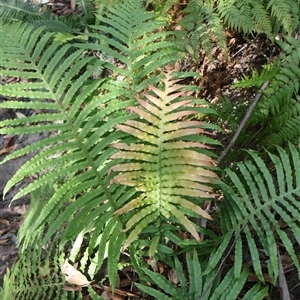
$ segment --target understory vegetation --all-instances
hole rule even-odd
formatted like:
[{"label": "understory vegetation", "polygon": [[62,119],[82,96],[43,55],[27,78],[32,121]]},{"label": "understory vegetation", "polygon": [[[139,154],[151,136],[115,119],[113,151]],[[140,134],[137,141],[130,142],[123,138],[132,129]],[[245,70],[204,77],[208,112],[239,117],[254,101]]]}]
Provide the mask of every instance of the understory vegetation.
[{"label": "understory vegetation", "polygon": [[[2,84],[0,94],[6,99],[0,103],[0,108],[37,111],[34,115],[0,121],[0,135],[25,135],[47,132],[47,137],[7,155],[0,164],[28,154],[32,155],[7,184],[3,194],[28,177],[33,180],[14,196],[13,200],[31,194],[31,205],[18,234],[19,259],[7,273],[0,294],[1,299],[118,299],[201,300],[266,299],[282,275],[281,254],[288,255],[300,279],[300,92],[300,0],[236,1],[237,0],[145,1],[130,0],[122,1],[81,0],[76,2],[80,13],[65,17],[54,16],[43,6],[21,1],[2,0],[0,4],[0,77],[5,78],[21,78],[18,82]],[[192,66],[204,56],[214,62],[213,50],[217,47],[225,60],[229,58],[227,34],[234,31],[253,39],[262,36],[273,45],[278,54],[260,68],[232,83],[233,89],[250,90],[252,96],[235,101],[223,95],[213,102],[201,97],[201,77]],[[123,291],[119,283],[125,268],[132,282],[130,290]],[[181,67],[186,59],[192,63],[189,69]]]}]

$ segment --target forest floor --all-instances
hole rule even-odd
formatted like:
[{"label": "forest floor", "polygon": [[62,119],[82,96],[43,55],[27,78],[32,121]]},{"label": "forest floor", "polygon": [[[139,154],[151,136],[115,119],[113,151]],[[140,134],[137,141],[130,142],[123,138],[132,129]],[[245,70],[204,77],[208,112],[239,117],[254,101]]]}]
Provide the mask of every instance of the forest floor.
[{"label": "forest floor", "polygon": [[[241,99],[244,101],[246,106],[253,98],[257,91],[249,89],[240,90],[232,88],[232,84],[236,79],[240,79],[245,75],[250,75],[253,69],[261,70],[263,65],[271,61],[280,54],[278,48],[263,36],[252,38],[245,38],[240,33],[228,32],[227,34],[228,54],[228,58],[224,55],[219,47],[215,46],[212,52],[214,63],[202,53],[196,64],[189,56],[182,63],[181,68],[187,71],[191,70],[200,74],[199,79],[190,82],[199,86],[201,90],[198,97],[203,98],[212,103],[219,103],[221,97],[225,96],[229,98],[233,104]],[[30,201],[28,196],[13,202],[10,207],[12,197],[23,187],[35,178],[28,178],[21,182],[6,195],[3,202],[0,202],[0,287],[7,269],[11,267],[13,263],[18,257],[17,242],[17,234],[23,218],[29,207]],[[11,136],[0,136],[0,162],[9,153],[43,138],[44,137],[39,135],[27,136]],[[281,258],[287,283],[291,297],[295,300],[300,299],[300,285],[297,271],[287,254],[283,252]],[[30,157],[26,156],[6,163],[0,166],[0,196],[2,196],[5,185],[9,179]],[[27,115],[39,112],[25,111],[19,111],[0,109],[0,120],[8,118],[19,118],[21,113]],[[276,287],[270,284],[269,300],[281,298],[281,291]],[[221,137],[225,147],[230,140],[232,132],[227,133],[225,128],[225,134]],[[65,0],[65,5],[59,13],[69,12],[70,6],[69,1]],[[248,278],[249,286],[258,280],[252,272]],[[0,78],[0,83],[4,84],[16,79],[10,78]],[[228,258],[226,265],[232,264],[232,258]],[[269,283],[268,274],[264,274],[266,282]],[[251,261],[245,261],[245,264],[251,265]],[[300,249],[298,248],[298,256],[300,259]],[[7,100],[0,97],[0,102]],[[124,287],[124,291],[128,288]],[[280,248],[279,240],[278,244]]]}]

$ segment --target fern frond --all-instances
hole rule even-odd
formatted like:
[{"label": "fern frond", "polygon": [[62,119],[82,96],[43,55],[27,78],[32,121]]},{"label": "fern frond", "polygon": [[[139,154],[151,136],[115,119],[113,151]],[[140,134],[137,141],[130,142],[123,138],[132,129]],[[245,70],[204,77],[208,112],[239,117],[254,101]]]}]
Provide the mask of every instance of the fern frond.
[{"label": "fern frond", "polygon": [[107,7],[107,9],[102,15],[98,14],[99,25],[92,26],[95,32],[89,35],[98,42],[93,44],[79,45],[78,46],[108,55],[121,63],[120,65],[107,63],[106,67],[113,70],[118,75],[125,76],[124,80],[132,90],[139,92],[151,81],[157,77],[148,77],[160,68],[178,59],[180,54],[175,42],[167,39],[176,32],[169,32],[160,30],[166,24],[156,19],[156,13],[146,12],[141,1],[129,0],[131,1],[122,1],[115,7]]},{"label": "fern frond", "polygon": [[279,73],[280,69],[276,64],[269,64],[267,65],[263,65],[262,68],[263,68],[261,72],[258,72],[258,71],[254,69],[251,74],[251,77],[244,75],[244,77],[233,84],[232,87],[237,88],[244,88],[253,87],[260,88],[266,81],[270,81]]},{"label": "fern frond", "polygon": [[277,0],[262,1],[256,0],[250,2],[245,0],[240,1],[234,0],[229,1],[225,0],[220,0],[217,7],[218,12],[221,18],[227,23],[230,28],[248,33],[265,33],[268,37],[273,39],[279,30],[278,25],[283,27],[290,36],[299,22],[294,19],[299,17],[292,8],[297,6],[296,1],[292,1],[288,3]]},{"label": "fern frond", "polygon": [[[254,23],[251,17],[251,4],[246,1],[242,1],[230,0],[232,1],[221,0],[217,8],[219,13],[221,17],[229,26],[231,28],[238,31],[242,31],[246,33],[252,33],[255,29]],[[256,2],[258,1],[253,1]]]},{"label": "fern frond", "polygon": [[[37,209],[33,208],[23,229],[20,230],[19,239],[20,251],[25,252],[33,243],[38,243],[39,234],[47,230],[41,240],[45,244],[60,231],[59,249],[63,249],[64,245],[72,241],[84,230],[88,233],[96,228],[102,238],[93,237],[93,245],[100,248],[96,255],[98,268],[102,266],[106,246],[111,247],[109,242],[110,238],[117,235],[120,249],[124,241],[124,234],[120,232],[121,217],[113,216],[113,211],[117,209],[114,197],[118,198],[120,188],[109,187],[110,179],[107,172],[114,165],[107,160],[115,152],[109,145],[125,136],[120,132],[112,132],[116,125],[134,117],[125,113],[124,107],[135,104],[131,94],[120,85],[109,85],[100,80],[90,81],[95,68],[103,63],[92,58],[84,57],[82,49],[69,52],[73,45],[52,42],[53,34],[27,25],[12,24],[1,27],[1,75],[27,78],[26,82],[3,85],[2,94],[20,99],[0,103],[2,107],[40,109],[40,113],[31,117],[1,121],[0,134],[11,132],[15,134],[30,134],[36,132],[50,132],[51,136],[8,155],[1,163],[26,154],[34,155],[15,175],[7,184],[4,193],[27,176],[35,175],[37,179],[16,194],[14,199],[48,186],[56,186],[55,192]],[[117,249],[109,264],[109,275],[113,284],[119,253]],[[115,230],[104,232],[105,226],[113,219],[117,219]],[[106,87],[97,97],[95,91],[100,89],[101,85]],[[77,221],[77,215],[85,221]],[[95,251],[90,246],[89,252]],[[115,246],[115,239],[111,242]]]},{"label": "fern frond", "polygon": [[[288,3],[277,0],[269,0],[269,2],[267,6],[267,9],[271,11],[271,14],[274,19],[279,21],[283,26],[286,31],[287,31],[290,36],[294,30],[294,24],[292,8],[293,6]],[[290,1],[293,2],[295,1]]]},{"label": "fern frond", "polygon": [[[299,215],[299,205],[297,197],[300,195],[299,167],[300,159],[300,149],[289,143],[289,152],[278,147],[278,155],[267,153],[274,164],[276,173],[274,178],[265,163],[255,152],[249,152],[251,160],[238,164],[238,173],[227,169],[227,173],[237,192],[227,185],[222,186],[225,195],[226,201],[222,202],[221,208],[222,216],[222,226],[224,234],[229,231],[232,234],[236,231],[245,233],[246,240],[251,254],[254,270],[260,281],[264,282],[261,266],[262,262],[258,250],[258,239],[264,250],[267,262],[268,272],[273,282],[276,282],[278,275],[278,266],[277,247],[275,236],[278,236],[294,263],[299,273],[300,271],[300,264],[294,249],[295,246],[288,235],[281,227],[279,222],[280,217],[292,232],[298,245],[300,242],[300,236],[297,224],[300,220]],[[235,250],[238,258],[242,255],[239,249],[236,245]],[[234,238],[241,239],[240,233]]]},{"label": "fern frond", "polygon": [[[35,298],[45,299],[53,297],[57,297],[61,299],[67,299],[69,293],[61,287],[65,282],[59,269],[60,261],[63,259],[60,254],[54,246],[47,247],[47,252],[38,244],[28,248],[19,257],[18,261],[14,264],[13,268],[6,273],[3,286],[0,290],[0,295],[1,299],[9,300],[12,299],[18,300],[25,299],[37,299]],[[41,235],[41,231],[36,240],[36,241],[40,241]]]},{"label": "fern frond", "polygon": [[159,214],[169,218],[170,214],[176,217],[179,222],[183,224],[190,233],[199,241],[199,237],[193,225],[185,215],[180,211],[179,207],[183,207],[188,210],[196,212],[204,218],[211,219],[209,215],[198,205],[185,197],[202,198],[211,198],[212,189],[206,185],[211,182],[211,178],[217,178],[216,174],[209,169],[213,167],[213,159],[207,155],[200,153],[192,148],[202,147],[200,143],[192,142],[184,142],[185,137],[197,134],[203,135],[207,132],[201,128],[206,125],[198,121],[179,121],[178,119],[190,115],[195,115],[194,111],[189,109],[190,101],[181,99],[183,92],[180,85],[174,85],[179,81],[173,79],[170,71],[163,80],[164,86],[162,90],[153,86],[149,86],[151,93],[143,94],[144,98],[136,97],[140,107],[129,107],[130,111],[139,115],[143,119],[125,122],[124,126],[118,124],[117,128],[137,138],[137,142],[128,145],[119,143],[111,145],[121,151],[112,155],[112,159],[122,159],[123,163],[116,165],[110,169],[118,172],[111,182],[135,187],[139,196],[121,207],[115,213],[119,215],[134,211],[126,225],[126,231],[135,228],[130,235],[125,247],[129,245],[148,224],[156,220]]},{"label": "fern frond", "polygon": [[[286,42],[278,42],[283,50],[277,62],[275,62],[275,72],[273,78],[270,78],[270,83],[254,111],[253,115],[250,120],[253,125],[258,124],[263,125],[267,128],[256,137],[259,143],[271,150],[276,145],[283,145],[288,141],[297,143],[298,139],[300,136],[298,128],[299,110],[299,96],[298,96],[300,85],[299,86],[300,76],[300,58],[299,41],[289,37]],[[246,82],[251,83],[252,79],[248,80]]]},{"label": "fern frond", "polygon": [[0,17],[3,23],[11,23],[22,22],[30,24],[36,28],[42,27],[45,28],[45,33],[50,31],[55,33],[59,32],[68,33],[75,33],[82,25],[82,16],[81,19],[76,16],[58,17],[52,14],[47,8],[32,2],[33,1],[17,0],[3,0],[0,4]]},{"label": "fern frond", "polygon": [[214,3],[208,1],[196,0],[189,3],[186,9],[184,9],[185,16],[180,23],[184,30],[186,30],[189,37],[187,41],[185,36],[182,41],[180,41],[196,62],[199,57],[201,49],[204,50],[206,55],[212,59],[211,55],[213,44],[215,41],[226,55],[227,50],[226,41],[226,37],[224,28],[222,24],[222,21],[218,14],[215,12]]},{"label": "fern frond", "polygon": [[25,18],[29,18],[31,17],[33,19],[44,13],[46,14],[45,9],[41,9],[41,7],[35,4],[28,1],[5,0],[4,0],[0,2],[0,16],[2,20],[7,22],[12,21],[20,21]]},{"label": "fern frond", "polygon": [[[300,122],[300,118],[299,120],[300,113],[299,109],[300,101],[297,102],[292,109],[285,112],[279,120],[278,126],[270,127],[275,129],[272,131],[274,132],[269,134],[264,142],[267,149],[274,149],[275,145],[284,145],[288,141],[293,143],[298,141],[300,136],[300,127],[299,129]],[[282,125],[282,127],[279,127],[280,122]],[[285,115],[289,114],[290,116]]]},{"label": "fern frond", "polygon": [[[192,300],[196,300],[200,299],[207,300],[212,299],[217,300],[234,299],[238,298],[243,286],[247,279],[249,272],[246,268],[239,275],[239,277],[235,277],[233,268],[228,271],[221,281],[220,276],[214,277],[214,271],[208,274],[206,273],[205,262],[199,262],[199,259],[195,250],[192,257],[187,252],[186,257],[186,261],[188,272],[188,278],[186,279],[181,263],[176,258],[172,266],[176,271],[176,277],[180,284],[180,288],[160,274],[143,268],[142,270],[146,276],[145,280],[155,286],[152,287],[146,286],[142,284],[138,283],[135,284],[139,289],[159,299],[168,299],[179,300],[183,299]],[[268,288],[264,287],[259,284],[257,284],[252,287],[242,299],[258,299],[263,299],[268,292]]]}]

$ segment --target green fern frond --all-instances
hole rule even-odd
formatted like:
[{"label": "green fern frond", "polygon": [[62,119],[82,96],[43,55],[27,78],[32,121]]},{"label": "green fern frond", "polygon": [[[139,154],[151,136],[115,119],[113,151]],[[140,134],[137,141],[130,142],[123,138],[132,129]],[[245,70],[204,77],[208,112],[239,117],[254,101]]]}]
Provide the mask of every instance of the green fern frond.
[{"label": "green fern frond", "polygon": [[[40,246],[42,243],[42,234],[45,232],[39,232],[35,240],[37,242],[23,251],[19,251],[19,257],[17,261],[13,266],[12,269],[7,271],[4,280],[3,286],[0,290],[0,295],[1,299],[9,300],[40,299],[81,299],[85,297],[86,291],[81,288],[78,288],[79,282],[77,284],[77,290],[75,285],[70,283],[69,279],[73,273],[65,274],[62,266],[65,261],[70,261],[77,262],[80,257],[80,264],[78,271],[87,278],[94,278],[95,274],[99,271],[98,267],[97,252],[95,258],[91,259],[87,251],[84,251],[84,245],[87,240],[85,234],[79,234],[73,243],[69,241],[67,257],[57,245],[60,243],[58,233],[56,238],[45,248]],[[95,289],[89,284],[87,288],[91,299],[103,299],[99,294],[99,290]],[[35,196],[43,196],[44,190],[39,195],[37,192]],[[38,201],[41,199],[36,199],[33,201]]]},{"label": "green fern frond", "polygon": [[[174,280],[176,280],[180,286],[180,288],[162,275],[144,268],[142,270],[147,277],[144,280],[151,283],[153,287],[144,285],[140,283],[135,284],[139,289],[156,298],[154,299],[179,300],[183,299],[192,300],[208,300],[212,299],[216,300],[237,299],[242,288],[248,277],[249,271],[245,268],[239,275],[239,277],[235,277],[233,268],[227,272],[223,279],[218,276],[214,276],[215,272],[211,272],[205,275],[206,267],[207,262],[200,262],[196,253],[194,250],[192,257],[188,252],[186,255],[187,273],[189,278],[186,278],[182,265],[176,257],[172,264],[173,270],[176,271]],[[238,298],[244,300],[257,299],[264,299],[264,298],[268,291],[268,287],[264,287],[258,283],[249,290],[243,298]]]},{"label": "green fern frond", "polygon": [[[9,300],[34,299],[48,299],[54,297],[61,299],[68,299],[68,292],[62,288],[65,281],[63,278],[59,268],[60,262],[63,259],[56,249],[52,246],[48,247],[46,252],[38,243],[26,249],[14,265],[13,268],[6,273],[3,286],[0,290],[0,295],[1,299]],[[41,231],[37,238],[37,242],[40,241]]]},{"label": "green fern frond", "polygon": [[240,1],[234,0],[229,1],[227,0],[219,0],[217,7],[218,13],[223,20],[225,21],[230,28],[246,33],[265,33],[269,38],[274,39],[279,30],[278,25],[283,27],[283,28],[290,36],[295,29],[299,21],[295,21],[295,17],[299,19],[298,11],[293,11],[293,7],[296,8],[296,1],[293,0],[288,3],[277,0],[262,1],[256,0],[250,2],[245,0]]},{"label": "green fern frond", "polygon": [[[244,233],[252,259],[254,270],[260,281],[264,282],[262,270],[262,258],[258,250],[258,241],[263,249],[266,257],[264,259],[267,263],[268,273],[274,284],[278,277],[278,264],[276,236],[280,239],[286,249],[300,274],[300,264],[294,249],[294,243],[286,233],[280,226],[280,219],[282,219],[292,232],[298,246],[300,242],[300,237],[297,224],[300,220],[299,215],[299,207],[297,198],[300,194],[299,166],[300,162],[300,153],[298,148],[289,143],[289,152],[278,147],[278,155],[268,153],[276,171],[274,178],[266,164],[255,152],[249,152],[251,160],[238,164],[238,173],[228,169],[227,173],[236,191],[231,187],[227,185],[221,185],[226,199],[221,205],[222,223],[223,234],[235,234],[236,241],[241,239],[240,231]],[[236,259],[242,260],[242,254],[239,241],[235,247]]]},{"label": "green fern frond", "polygon": [[196,0],[197,1],[192,1],[188,4],[187,8],[182,11],[186,14],[180,23],[184,30],[186,30],[189,37],[188,41],[185,36],[182,41],[178,41],[182,43],[185,48],[195,61],[198,61],[199,56],[202,48],[205,51],[206,55],[212,59],[211,55],[213,44],[215,41],[226,55],[227,51],[225,30],[223,26],[222,21],[216,12],[215,13],[214,3],[208,1]]},{"label": "green fern frond", "polygon": [[251,74],[251,77],[244,75],[244,77],[236,82],[231,86],[234,88],[246,88],[253,87],[260,88],[266,81],[270,81],[279,73],[280,69],[276,64],[269,64],[267,65],[263,65],[262,68],[263,68],[261,72],[258,72],[258,71],[254,69]]},{"label": "green fern frond", "polygon": [[[270,79],[270,83],[268,87],[264,92],[261,100],[260,100],[251,117],[250,121],[253,125],[258,124],[263,125],[267,128],[261,132],[257,137],[259,143],[271,150],[274,145],[283,145],[288,141],[297,143],[300,136],[298,124],[297,120],[299,119],[299,96],[298,96],[300,85],[299,86],[300,76],[300,54],[299,41],[291,38],[286,42],[279,42],[280,46],[282,47],[283,51],[275,65],[275,76]],[[252,83],[251,79],[245,82]]]},{"label": "green fern frond", "polygon": [[207,184],[211,182],[211,178],[218,178],[209,168],[213,168],[213,161],[210,156],[200,153],[193,149],[202,148],[202,144],[195,142],[183,142],[186,136],[206,133],[203,122],[178,120],[189,115],[195,115],[195,111],[189,109],[190,100],[181,100],[183,93],[181,85],[174,85],[180,80],[173,80],[170,71],[163,80],[164,86],[162,90],[153,86],[149,86],[151,93],[143,94],[144,98],[136,97],[140,107],[129,107],[130,111],[139,115],[141,119],[128,121],[123,125],[118,125],[116,128],[138,138],[137,142],[128,145],[119,143],[111,145],[121,151],[112,155],[113,159],[122,159],[123,163],[115,165],[111,170],[119,172],[113,178],[112,182],[134,187],[139,193],[138,197],[130,201],[115,212],[118,216],[135,210],[126,225],[125,231],[135,228],[131,233],[125,245],[126,248],[147,225],[156,220],[159,214],[169,218],[170,214],[176,217],[179,222],[183,224],[190,233],[199,241],[199,237],[193,225],[185,215],[180,211],[179,207],[196,212],[204,218],[211,219],[211,217],[197,205],[185,197],[191,197],[212,198],[211,189]]},{"label": "green fern frond", "polygon": [[[291,35],[295,28],[294,27],[294,19],[293,10],[292,12],[293,5],[289,5],[291,4],[278,0],[269,0],[269,4],[268,2],[267,9],[272,12],[271,13],[272,17],[278,22],[279,21],[283,26],[283,27],[289,35]],[[296,1],[292,1],[290,2],[294,2]]]},{"label": "green fern frond", "polygon": [[[102,65],[100,61],[84,56],[82,50],[71,51],[71,55],[66,55],[73,45],[52,42],[53,34],[21,24],[10,24],[1,28],[1,75],[27,78],[26,82],[4,85],[1,94],[21,99],[2,102],[1,107],[40,109],[40,113],[35,116],[1,121],[1,134],[12,132],[16,134],[29,134],[37,132],[55,132],[44,139],[10,154],[1,163],[26,154],[35,154],[15,175],[7,184],[4,194],[12,187],[27,176],[36,175],[37,179],[16,194],[15,199],[53,184],[57,187],[53,195],[38,209],[33,208],[25,225],[19,234],[20,251],[23,253],[35,243],[39,244],[38,235],[48,228],[41,240],[45,244],[59,232],[61,237],[59,248],[63,249],[64,245],[73,240],[84,230],[86,234],[96,228],[102,238],[93,237],[93,245],[100,248],[96,255],[98,268],[102,266],[106,245],[111,248],[109,241],[112,236],[119,236],[118,245],[120,249],[124,241],[124,234],[120,234],[121,218],[114,217],[113,213],[117,208],[112,195],[118,195],[119,188],[109,187],[108,171],[114,165],[107,160],[115,152],[109,145],[125,136],[120,132],[112,132],[115,126],[133,117],[125,113],[124,107],[135,104],[131,94],[121,86],[105,84],[103,80],[91,80],[94,69]],[[112,284],[115,284],[113,275],[120,251],[116,247],[116,252],[109,264],[109,274]],[[111,219],[118,219],[113,223],[118,225],[115,230],[104,232],[105,227]],[[102,86],[106,87],[99,96],[91,96]],[[77,215],[85,221],[77,221]],[[114,239],[111,244],[116,245]],[[109,90],[110,86],[115,89]],[[94,250],[90,248],[90,253]]]},{"label": "green fern frond", "polygon": [[269,13],[262,3],[259,2],[261,1],[254,1],[253,6],[251,10],[251,18],[253,19],[255,26],[256,31],[260,33],[265,33],[268,35],[266,36],[271,36],[272,30],[272,24]]},{"label": "green fern frond", "polygon": [[175,42],[167,39],[177,32],[168,32],[162,29],[165,24],[157,20],[156,13],[146,12],[141,1],[129,0],[131,1],[123,1],[116,7],[108,7],[102,15],[98,14],[97,18],[100,24],[92,27],[95,32],[90,34],[91,38],[97,41],[95,44],[79,45],[78,46],[98,52],[110,56],[120,63],[116,64],[107,63],[106,67],[114,71],[116,76],[123,77],[129,88],[137,92],[141,91],[151,80],[157,81],[156,77],[150,75],[169,63],[174,62],[179,58],[180,53]]},{"label": "green fern frond", "polygon": [[0,4],[0,17],[3,23],[9,23],[22,22],[30,24],[36,28],[42,27],[45,28],[45,32],[53,32],[74,33],[79,30],[82,26],[82,22],[83,18],[78,18],[77,16],[59,17],[52,14],[46,7],[42,7],[41,5],[35,4],[30,1],[18,0],[3,0]]},{"label": "green fern frond", "polygon": [[28,18],[29,19],[34,19],[38,18],[38,16],[44,13],[46,13],[46,9],[41,9],[41,7],[32,3],[28,1],[5,0],[4,0],[0,2],[0,16],[2,20],[7,22],[12,21],[20,21]]},{"label": "green fern frond", "polygon": [[221,18],[228,24],[230,28],[238,31],[242,31],[246,33],[253,33],[255,29],[255,25],[251,17],[251,9],[254,2],[258,2],[256,1],[252,1],[251,4],[247,1],[242,1],[230,0],[232,1],[221,0],[219,3],[217,8]]},{"label": "green fern frond", "polygon": [[267,149],[272,150],[274,149],[276,145],[284,145],[288,141],[293,143],[297,143],[299,139],[300,135],[299,121],[300,111],[300,97],[296,95],[296,99],[292,98],[289,104],[281,113],[276,119],[276,123],[274,118],[274,122],[270,122],[270,125],[268,129],[265,134],[265,139],[263,144]]}]

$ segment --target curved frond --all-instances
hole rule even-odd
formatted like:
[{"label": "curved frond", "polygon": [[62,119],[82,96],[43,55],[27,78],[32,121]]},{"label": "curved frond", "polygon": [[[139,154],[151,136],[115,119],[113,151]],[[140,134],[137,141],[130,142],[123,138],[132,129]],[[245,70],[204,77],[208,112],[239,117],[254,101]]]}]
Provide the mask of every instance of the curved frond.
[{"label": "curved frond", "polygon": [[[300,175],[299,171],[300,159],[300,150],[290,143],[288,152],[278,147],[278,155],[269,153],[269,157],[272,161],[276,172],[274,178],[265,162],[255,152],[249,152],[252,159],[243,163],[238,163],[238,173],[228,169],[227,173],[237,192],[227,185],[222,186],[226,200],[221,204],[222,220],[222,226],[224,233],[231,231],[233,235],[235,231],[244,233],[253,262],[253,267],[256,274],[260,281],[264,282],[262,270],[263,261],[258,247],[263,247],[265,257],[263,260],[267,262],[268,273],[275,284],[278,277],[278,268],[277,245],[275,238],[279,238],[282,244],[290,256],[299,272],[300,270],[300,264],[294,249],[295,243],[299,245],[300,241],[300,237],[298,227],[300,207],[299,203],[300,187]],[[289,227],[296,241],[292,241],[280,225],[282,221]],[[239,247],[241,236],[240,234],[236,234],[237,243],[235,248],[236,258],[241,258],[242,254]]]}]

